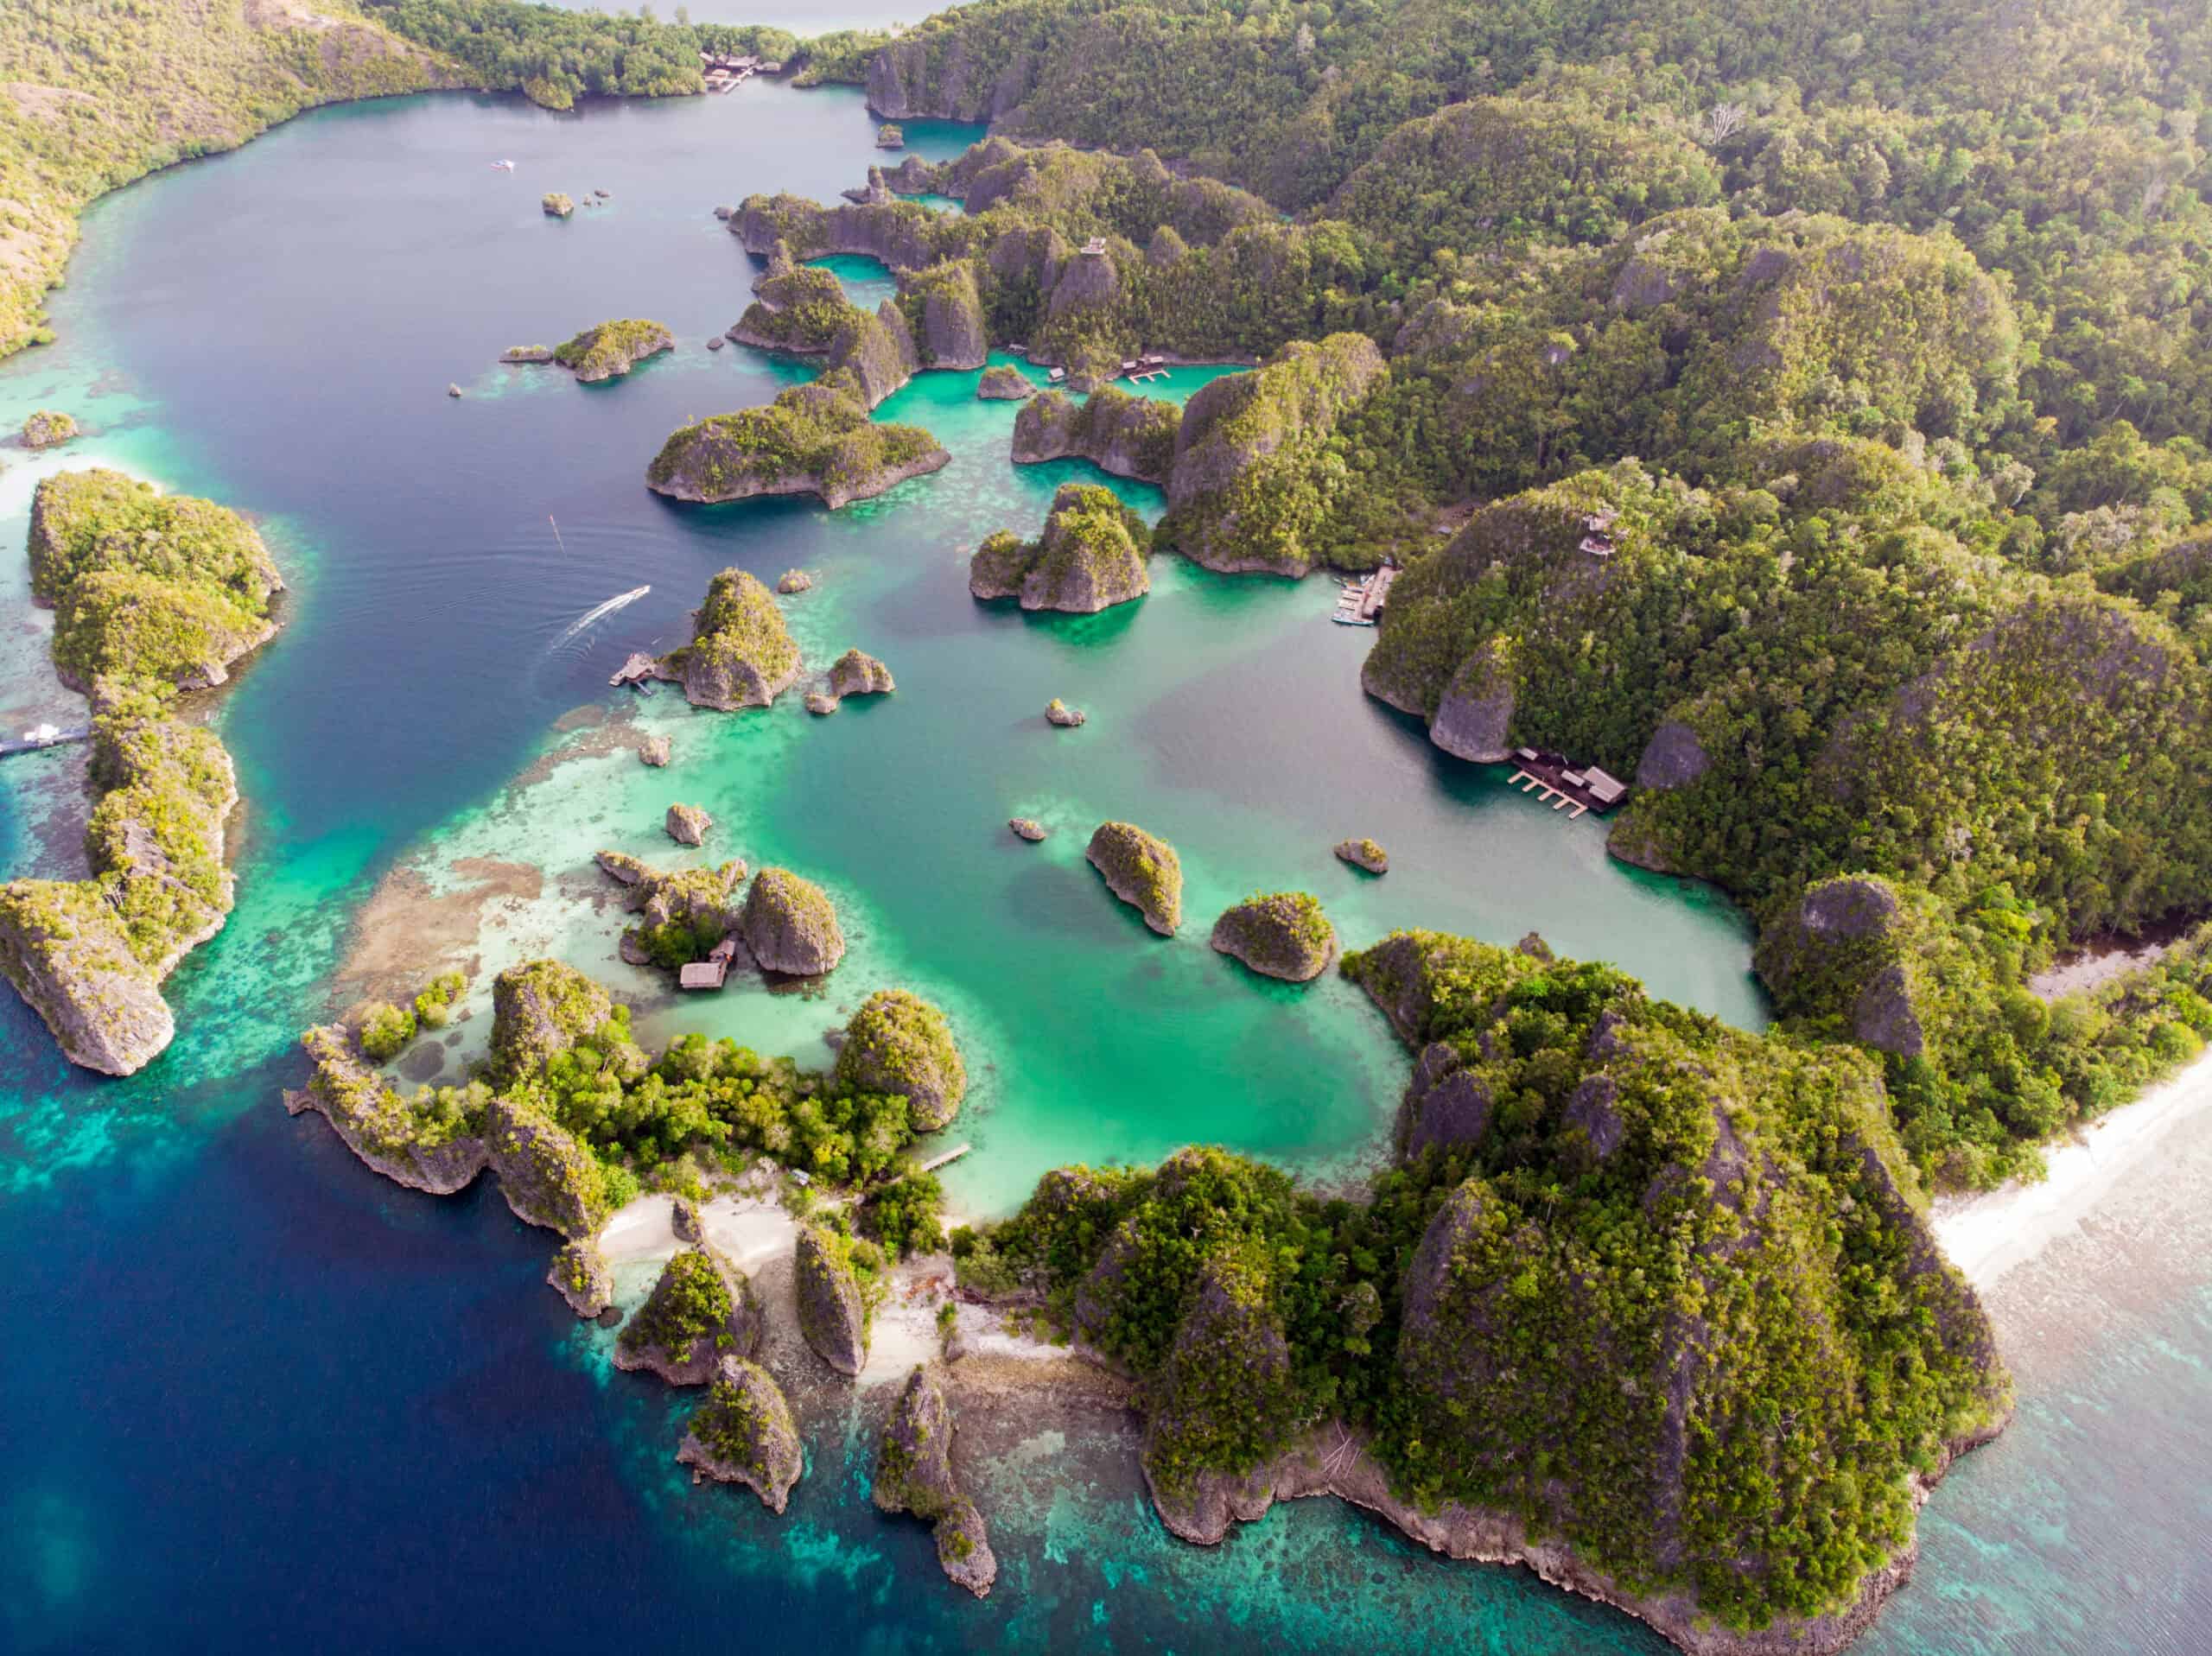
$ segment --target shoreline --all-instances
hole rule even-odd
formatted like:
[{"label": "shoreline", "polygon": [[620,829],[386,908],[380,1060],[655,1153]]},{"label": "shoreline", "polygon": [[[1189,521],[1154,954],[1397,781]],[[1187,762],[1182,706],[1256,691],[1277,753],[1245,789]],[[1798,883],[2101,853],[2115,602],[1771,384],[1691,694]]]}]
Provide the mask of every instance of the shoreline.
[{"label": "shoreline", "polygon": [[2173,1075],[2100,1119],[2047,1154],[2048,1177],[2033,1185],[2012,1182],[1991,1192],[1939,1198],[1931,1213],[1932,1228],[1943,1250],[1977,1291],[1986,1294],[2015,1268],[2033,1259],[2058,1239],[2075,1233],[2150,1159],[2167,1135],[2212,1110],[2212,1052],[2207,1052]]}]

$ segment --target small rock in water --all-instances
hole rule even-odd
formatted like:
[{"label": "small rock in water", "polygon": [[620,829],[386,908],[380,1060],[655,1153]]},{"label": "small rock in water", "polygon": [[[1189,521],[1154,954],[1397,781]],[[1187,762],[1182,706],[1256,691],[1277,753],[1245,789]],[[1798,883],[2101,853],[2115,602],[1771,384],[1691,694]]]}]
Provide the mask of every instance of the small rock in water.
[{"label": "small rock in water", "polygon": [[717,206],[713,211],[714,216],[719,220],[728,221],[735,216],[735,209],[728,206]]},{"label": "small rock in water", "polygon": [[1034,842],[1044,841],[1048,832],[1044,826],[1033,819],[1015,818],[1009,820],[1008,826],[1015,834],[1025,841]]},{"label": "small rock in water", "polygon": [[724,348],[726,341],[724,337],[721,335],[709,336],[706,343],[707,348],[710,351],[719,351]]},{"label": "small rock in water", "polygon": [[836,696],[823,692],[809,692],[804,700],[804,705],[810,713],[818,715],[825,715],[836,713],[841,705],[840,699]]},{"label": "small rock in water", "polygon": [[1341,860],[1371,872],[1379,874],[1387,872],[1389,862],[1387,852],[1371,838],[1343,841],[1334,847],[1334,854]]},{"label": "small rock in water", "polygon": [[814,583],[811,576],[803,570],[795,568],[785,572],[779,581],[777,590],[779,593],[788,595],[810,589]]},{"label": "small rock in water", "polygon": [[1045,714],[1048,722],[1057,726],[1068,727],[1079,726],[1085,723],[1087,716],[1083,711],[1068,707],[1059,698],[1054,698],[1048,705]]},{"label": "small rock in water", "polygon": [[602,188],[594,189],[593,194],[602,200],[611,199],[611,192]]},{"label": "small rock in water", "polygon": [[664,734],[649,738],[639,746],[638,752],[641,761],[648,766],[661,767],[669,765],[671,758],[671,739]]},{"label": "small rock in water", "polygon": [[457,399],[462,397],[464,394],[461,387],[456,383],[450,383],[448,389],[448,394],[449,397]]},{"label": "small rock in water", "polygon": [[677,803],[669,806],[664,824],[668,834],[679,843],[696,847],[702,844],[705,833],[712,826],[713,819],[704,809],[692,805]]}]

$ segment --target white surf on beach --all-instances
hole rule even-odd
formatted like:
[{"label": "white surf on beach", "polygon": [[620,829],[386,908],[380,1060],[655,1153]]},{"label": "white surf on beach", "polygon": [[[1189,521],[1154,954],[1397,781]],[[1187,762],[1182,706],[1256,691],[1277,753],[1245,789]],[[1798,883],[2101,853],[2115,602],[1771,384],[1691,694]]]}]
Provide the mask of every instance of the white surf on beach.
[{"label": "white surf on beach", "polygon": [[2163,1144],[2185,1125],[2205,1116],[2212,1101],[2212,1054],[2207,1054],[2170,1079],[2083,1129],[2075,1139],[2047,1152],[2048,1177],[2034,1184],[2011,1183],[1983,1195],[1944,1197],[1935,1205],[1934,1229],[1944,1250],[1977,1288],[1986,1291],[2059,1238],[2079,1231],[2083,1221],[2136,1180],[2156,1177]]}]

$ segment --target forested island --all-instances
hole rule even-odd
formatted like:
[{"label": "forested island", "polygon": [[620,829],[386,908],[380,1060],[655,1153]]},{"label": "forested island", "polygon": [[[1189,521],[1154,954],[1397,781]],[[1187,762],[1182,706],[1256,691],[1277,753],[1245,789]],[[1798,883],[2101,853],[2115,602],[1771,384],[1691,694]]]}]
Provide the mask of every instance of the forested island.
[{"label": "forested island", "polygon": [[[730,341],[820,364],[811,382],[666,435],[645,482],[688,503],[803,493],[836,510],[946,465],[935,437],[874,412],[917,373],[973,373],[1014,346],[1065,387],[1017,400],[1007,464],[1077,459],[1165,495],[1153,527],[1093,483],[967,551],[974,597],[1085,615],[1144,596],[1154,555],[1255,578],[1395,570],[1362,686],[1460,764],[1560,753],[1633,781],[1606,849],[1643,871],[1712,882],[1749,913],[1777,1026],[1754,1036],[1655,998],[1613,968],[1421,930],[1343,940],[1308,892],[1260,894],[1220,916],[1211,944],[1284,993],[1336,966],[1402,1043],[1410,1077],[1380,1166],[1361,1190],[1321,1194],[1251,1158],[1194,1145],[1153,1170],[1063,1168],[1009,1218],[944,1229],[940,1188],[908,1152],[956,1119],[969,1070],[938,1007],[885,987],[846,1022],[829,1072],[691,1034],[645,1051],[623,1006],[576,967],[536,960],[498,975],[489,1051],[467,1081],[403,1094],[381,1071],[460,992],[448,983],[305,1036],[312,1076],[294,1093],[377,1171],[439,1194],[493,1170],[516,1215],[563,1238],[549,1280],[585,1317],[611,1309],[603,1228],[640,1195],[697,1199],[767,1166],[791,1216],[804,1341],[837,1376],[863,1372],[873,1318],[903,1258],[946,1251],[972,1300],[1022,1315],[1135,1389],[1151,1498],[1176,1535],[1215,1543],[1279,1498],[1334,1493],[1453,1557],[1521,1562],[1705,1653],[1839,1650],[1911,1570],[1916,1509],[1952,1460],[2005,1427],[2012,1386],[1980,1304],[1929,1228],[1927,1195],[2034,1176],[2044,1146],[2202,1052],[2212,1020],[2212,234],[2200,123],[2212,22],[2125,0],[2055,13],[1967,3],[1646,7],[981,0],[890,36],[789,35],[465,0],[366,0],[321,21],[226,19],[200,36],[163,5],[136,9],[117,36],[181,61],[191,117],[115,98],[23,22],[0,22],[1,351],[44,338],[36,305],[93,194],[316,101],[447,86],[508,88],[556,110],[583,96],[698,93],[702,52],[749,50],[865,92],[880,121],[988,121],[991,135],[950,162],[909,157],[836,205],[764,193],[726,213],[758,276]],[[161,976],[223,921],[228,758],[177,708],[269,635],[276,572],[243,519],[93,472],[41,484],[29,552],[60,672],[93,698],[96,750],[89,879],[0,891],[0,965],[78,1063],[126,1074],[168,1040]],[[695,1234],[622,1332],[620,1363],[712,1389],[682,1453],[781,1513],[800,1459],[744,1276]],[[602,853],[634,913],[624,958],[678,969],[725,943],[770,974],[819,978],[845,949],[828,895],[787,869],[658,871]],[[766,707],[798,677],[798,652],[766,587],[734,567],[715,577],[688,641],[641,667],[707,708]],[[947,1572],[980,1593],[996,1574],[978,1513],[927,1442],[952,1430],[933,1380],[918,1373],[884,1444],[881,1501],[931,1520]],[[1107,821],[1085,853],[1141,949],[1185,948],[1178,853],[1143,828]],[[552,353],[587,379],[620,373],[670,336],[636,321],[601,325]],[[2055,961],[2158,929],[2172,941],[2088,992],[2038,987]],[[1149,358],[1245,364],[1175,408],[1110,383]],[[813,259],[876,258],[898,293],[871,313]],[[1379,874],[1382,847],[1348,839],[1337,855]]]}]

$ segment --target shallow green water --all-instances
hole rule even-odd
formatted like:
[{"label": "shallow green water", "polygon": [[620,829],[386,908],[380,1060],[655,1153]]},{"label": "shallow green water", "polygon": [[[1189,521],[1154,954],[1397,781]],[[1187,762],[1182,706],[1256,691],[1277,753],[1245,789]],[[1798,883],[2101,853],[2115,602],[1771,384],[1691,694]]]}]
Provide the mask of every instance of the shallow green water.
[{"label": "shallow green water", "polygon": [[[1654,1648],[1637,1627],[1507,1572],[1444,1567],[1328,1503],[1278,1513],[1217,1555],[1173,1544],[1120,1470],[1053,1486],[1006,1519],[1007,1581],[987,1607],[950,1601],[917,1528],[881,1524],[857,1497],[862,1464],[829,1433],[787,1523],[691,1494],[666,1458],[683,1406],[650,1383],[607,1374],[540,1278],[547,1247],[481,1194],[437,1204],[374,1180],[315,1121],[282,1114],[297,1029],[331,1011],[364,901],[398,866],[450,890],[484,859],[543,870],[541,886],[490,904],[457,945],[482,971],[546,948],[617,984],[655,1036],[697,1026],[821,1062],[820,1034],[880,985],[906,983],[950,1010],[976,1075],[952,1187],[970,1211],[1001,1211],[1059,1161],[1137,1159],[1209,1139],[1339,1177],[1380,1152],[1405,1068],[1379,1017],[1333,978],[1297,988],[1256,980],[1205,945],[1213,914],[1254,889],[1313,889],[1353,948],[1414,923],[1616,961],[1662,993],[1756,1027],[1745,928],[1715,897],[1609,863],[1597,823],[1564,823],[1357,692],[1368,632],[1329,625],[1330,587],[1214,576],[1159,558],[1146,600],[1097,618],[1033,617],[967,597],[965,551],[995,527],[1034,533],[1055,486],[1088,468],[1009,465],[1013,405],[976,399],[973,375],[925,375],[880,411],[936,431],[953,464],[840,514],[787,502],[677,509],[642,489],[644,463],[682,420],[766,400],[805,368],[702,342],[742,311],[752,267],[708,210],[759,188],[834,197],[874,155],[858,98],[752,86],[726,98],[551,117],[513,100],[450,97],[329,111],[102,202],[55,309],[64,343],[0,368],[0,423],[58,403],[92,426],[80,445],[0,471],[0,542],[19,545],[32,482],[55,466],[113,463],[259,514],[294,587],[283,638],[250,666],[219,714],[246,790],[238,913],[170,982],[183,1034],[161,1062],[122,1084],[72,1073],[12,996],[0,1008],[0,1272],[40,1308],[0,1384],[0,1415],[21,1430],[7,1503],[21,1539],[0,1551],[0,1646],[116,1645],[180,1612],[257,1644],[326,1615],[379,1645],[575,1643],[741,1617],[770,1644],[1205,1648],[1339,1644],[1561,1651]],[[853,947],[822,993],[772,995],[755,984],[683,1002],[613,958],[620,922],[588,859],[602,845],[677,862],[658,822],[673,798],[715,815],[708,854],[788,864],[830,889]],[[629,650],[671,643],[715,569],[817,576],[787,613],[812,667],[856,644],[892,666],[899,691],[815,720],[798,703],[728,716],[608,691],[605,676]],[[679,352],[606,389],[492,365],[499,349],[620,314],[659,316],[678,333]],[[0,868],[68,872],[82,819],[71,755],[0,766]],[[1092,825],[1132,819],[1179,847],[1187,879],[1184,935],[1156,939],[1081,860]],[[0,560],[0,728],[65,714],[18,560]],[[1955,1586],[2004,1486],[1958,1520],[1941,1494],[1931,1535],[1964,1538],[1924,1573]],[[1923,1632],[1899,1602],[1900,1649],[1968,1649],[1967,1626],[1937,1600]],[[601,185],[613,201],[563,225],[543,219],[537,193]],[[1371,880],[1332,859],[1335,840],[1364,833],[1390,848],[1393,872]],[[672,733],[677,764],[648,771],[628,746],[640,730]],[[880,297],[882,271],[836,261],[858,298]],[[1090,713],[1080,731],[1042,722],[1053,695]],[[650,596],[579,630],[605,599],[649,582]],[[612,1585],[540,1604],[547,1576]],[[1214,371],[1176,369],[1159,390],[1185,397]],[[1007,834],[1014,814],[1053,828],[1042,847]],[[935,129],[917,147],[951,154],[970,134]]]}]

